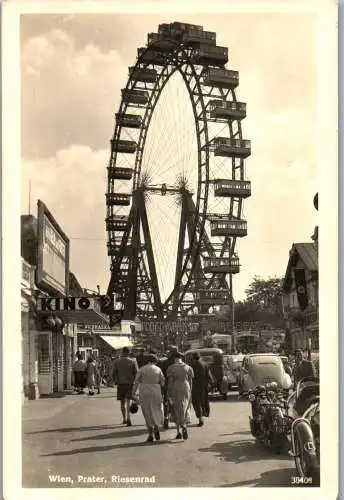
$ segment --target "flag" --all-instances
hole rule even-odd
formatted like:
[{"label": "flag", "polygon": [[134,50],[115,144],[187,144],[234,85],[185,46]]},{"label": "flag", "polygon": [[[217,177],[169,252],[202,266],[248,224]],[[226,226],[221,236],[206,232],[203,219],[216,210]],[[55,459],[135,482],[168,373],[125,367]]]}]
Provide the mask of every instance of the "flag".
[{"label": "flag", "polygon": [[305,310],[308,306],[308,298],[306,278],[304,269],[294,269],[295,288],[296,288],[297,295],[299,306],[301,310]]}]

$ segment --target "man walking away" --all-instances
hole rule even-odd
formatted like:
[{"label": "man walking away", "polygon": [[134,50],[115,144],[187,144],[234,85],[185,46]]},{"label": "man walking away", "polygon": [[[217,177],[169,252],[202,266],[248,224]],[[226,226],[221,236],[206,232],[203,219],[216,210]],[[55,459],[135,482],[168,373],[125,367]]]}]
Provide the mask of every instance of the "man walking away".
[{"label": "man walking away", "polygon": [[194,372],[194,376],[192,388],[192,403],[196,416],[199,420],[198,426],[200,427],[204,425],[203,417],[209,417],[210,411],[209,399],[208,394],[208,388],[212,381],[212,378],[207,364],[203,362],[200,358],[200,353],[194,353],[192,362],[190,364]]},{"label": "man walking away", "polygon": [[86,362],[82,359],[82,355],[78,350],[77,355],[77,359],[73,364],[72,370],[73,378],[73,384],[75,388],[75,391],[79,393],[79,394],[83,394],[87,379],[87,367]]},{"label": "man walking away", "polygon": [[114,361],[112,377],[114,382],[117,386],[117,400],[119,400],[121,405],[121,410],[123,418],[123,423],[130,427],[132,424],[130,418],[130,407],[132,396],[132,390],[136,375],[138,371],[138,366],[136,360],[129,357],[129,349],[125,346],[122,351],[122,356]]},{"label": "man walking away", "polygon": [[297,383],[304,378],[308,377],[312,377],[317,378],[316,370],[312,361],[304,359],[304,354],[299,348],[295,353],[295,364],[293,372],[294,383],[294,387],[296,390]]}]

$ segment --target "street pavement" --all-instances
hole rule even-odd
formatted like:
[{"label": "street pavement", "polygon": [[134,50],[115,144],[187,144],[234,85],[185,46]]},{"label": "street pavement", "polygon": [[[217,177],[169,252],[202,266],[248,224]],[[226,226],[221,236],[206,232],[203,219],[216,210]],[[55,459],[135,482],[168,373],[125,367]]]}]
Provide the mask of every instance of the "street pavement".
[{"label": "street pavement", "polygon": [[[119,403],[116,399],[116,389],[104,388],[100,394],[93,397],[86,395],[66,395],[60,398],[49,398],[26,402],[23,406],[23,470],[23,487],[36,488],[69,487],[189,487],[226,487],[235,486],[262,487],[291,486],[291,477],[297,475],[290,455],[275,455],[254,441],[249,431],[248,417],[250,410],[250,402],[239,400],[237,393],[230,393],[227,401],[215,398],[211,400],[211,414],[201,429],[197,427],[197,421],[193,412],[188,441],[175,441],[176,432],[174,427],[162,432],[160,443],[145,443],[146,431],[141,411],[132,417],[133,427],[123,426]],[[141,477],[147,482],[141,483],[125,482]]]}]

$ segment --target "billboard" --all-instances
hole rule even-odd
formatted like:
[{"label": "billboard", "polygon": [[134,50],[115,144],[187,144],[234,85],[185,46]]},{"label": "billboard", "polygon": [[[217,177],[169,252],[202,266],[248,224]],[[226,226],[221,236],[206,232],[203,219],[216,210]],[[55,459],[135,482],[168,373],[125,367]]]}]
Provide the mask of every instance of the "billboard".
[{"label": "billboard", "polygon": [[37,234],[38,239],[37,274],[36,276],[37,286],[48,291],[58,292],[64,295],[68,295],[69,269],[69,240],[43,202],[38,200]]}]

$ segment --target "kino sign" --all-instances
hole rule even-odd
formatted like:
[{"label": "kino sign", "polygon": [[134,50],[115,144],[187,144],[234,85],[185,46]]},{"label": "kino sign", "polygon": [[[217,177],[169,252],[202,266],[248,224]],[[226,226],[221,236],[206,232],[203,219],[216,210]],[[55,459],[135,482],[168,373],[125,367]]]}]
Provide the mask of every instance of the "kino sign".
[{"label": "kino sign", "polygon": [[66,311],[79,311],[94,310],[100,310],[100,304],[93,299],[85,297],[78,298],[76,297],[52,298],[46,297],[48,298],[39,298],[37,304],[37,309],[43,312]]}]

